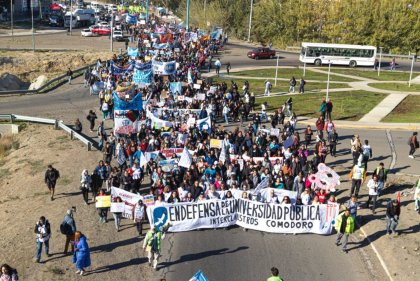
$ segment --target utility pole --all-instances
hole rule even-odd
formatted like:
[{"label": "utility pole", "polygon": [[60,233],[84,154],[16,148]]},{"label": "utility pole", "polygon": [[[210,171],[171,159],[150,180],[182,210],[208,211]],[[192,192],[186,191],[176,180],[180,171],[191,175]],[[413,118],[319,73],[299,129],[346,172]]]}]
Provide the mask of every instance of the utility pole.
[{"label": "utility pole", "polygon": [[110,38],[111,40],[111,44],[110,49],[112,53],[113,51],[113,30],[114,16],[115,15],[111,14],[111,34]]},{"label": "utility pole", "polygon": [[14,41],[14,33],[13,18],[13,0],[10,0],[10,4],[11,18],[11,27],[12,41]]},{"label": "utility pole", "polygon": [[382,58],[382,53],[383,47],[379,47],[380,49],[380,55],[378,69],[378,78],[380,75],[381,66]]},{"label": "utility pole", "polygon": [[413,71],[414,64],[415,58],[414,54],[412,57],[412,59],[410,73],[409,84],[408,82],[409,86],[410,87],[411,87],[411,83]]},{"label": "utility pole", "polygon": [[326,95],[326,101],[328,100],[329,94],[330,78],[330,77],[331,61],[328,61],[329,65],[328,72],[327,84]]},{"label": "utility pole", "polygon": [[246,41],[250,42],[251,30],[252,23],[253,7],[253,0],[251,0],[250,13],[249,21],[248,36],[248,40]]},{"label": "utility pole", "polygon": [[32,42],[33,52],[35,52],[35,42],[34,31],[35,33],[34,28],[34,22],[33,7],[34,3],[33,0],[31,0],[31,13],[32,29]]},{"label": "utility pole", "polygon": [[186,29],[188,32],[189,28],[189,22],[190,6],[190,0],[187,0],[187,8],[186,23]]},{"label": "utility pole", "polygon": [[70,36],[72,36],[72,20],[73,16],[72,11],[72,2],[74,1],[70,0]]}]

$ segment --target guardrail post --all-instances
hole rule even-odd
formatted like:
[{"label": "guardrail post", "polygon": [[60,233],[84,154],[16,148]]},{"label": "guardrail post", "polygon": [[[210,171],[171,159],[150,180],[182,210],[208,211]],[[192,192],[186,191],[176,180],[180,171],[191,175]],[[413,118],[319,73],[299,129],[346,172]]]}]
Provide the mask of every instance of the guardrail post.
[{"label": "guardrail post", "polygon": [[75,139],[74,138],[74,133],[72,129],[70,133],[71,140]]},{"label": "guardrail post", "polygon": [[92,144],[90,141],[87,146],[89,152],[90,150],[91,152],[91,148]]},{"label": "guardrail post", "polygon": [[59,120],[55,119],[57,120],[55,120],[54,129],[57,130],[59,129],[59,125],[57,124],[59,124]]}]

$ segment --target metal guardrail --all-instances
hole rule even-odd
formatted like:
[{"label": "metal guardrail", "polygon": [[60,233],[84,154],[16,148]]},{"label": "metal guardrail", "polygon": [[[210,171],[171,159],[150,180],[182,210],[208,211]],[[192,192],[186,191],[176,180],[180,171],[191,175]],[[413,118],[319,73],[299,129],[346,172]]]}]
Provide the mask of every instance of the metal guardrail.
[{"label": "metal guardrail", "polygon": [[0,119],[4,119],[8,120],[12,123],[15,121],[24,121],[44,124],[53,125],[54,125],[56,129],[60,128],[66,132],[70,134],[72,140],[75,138],[87,145],[88,152],[89,151],[91,151],[93,145],[92,142],[80,134],[78,133],[70,127],[64,124],[65,123],[61,120],[52,119],[36,117],[27,116],[11,114],[0,114]]},{"label": "metal guardrail", "polygon": [[[40,87],[40,88],[32,90],[14,90],[0,91],[0,96],[3,95],[23,94],[35,94],[41,92],[52,84],[61,80],[63,80],[67,79],[67,75],[63,73],[63,75],[56,77],[49,81],[45,84]],[[87,68],[96,65],[96,63],[94,64],[88,65],[71,71],[73,71],[73,77],[77,77],[83,74],[81,73],[75,76],[76,73],[86,69]]]}]

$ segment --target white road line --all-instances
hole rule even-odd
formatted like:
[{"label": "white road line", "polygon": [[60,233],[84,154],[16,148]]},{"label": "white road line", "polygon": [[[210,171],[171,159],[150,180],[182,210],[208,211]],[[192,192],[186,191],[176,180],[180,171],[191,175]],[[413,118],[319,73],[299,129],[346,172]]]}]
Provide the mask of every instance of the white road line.
[{"label": "white road line", "polygon": [[366,233],[361,226],[360,228],[359,228],[365,237],[369,242],[370,245],[377,256],[382,266],[390,281],[394,281],[393,277],[392,276],[389,271],[387,266],[381,255],[380,255],[372,241],[369,238]]}]

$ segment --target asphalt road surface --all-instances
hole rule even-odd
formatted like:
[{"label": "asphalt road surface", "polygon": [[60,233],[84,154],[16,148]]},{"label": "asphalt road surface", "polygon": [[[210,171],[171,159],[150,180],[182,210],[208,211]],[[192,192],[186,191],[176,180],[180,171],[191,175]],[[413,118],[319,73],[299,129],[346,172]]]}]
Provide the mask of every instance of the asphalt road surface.
[{"label": "asphalt road surface", "polygon": [[[170,280],[189,280],[197,270],[202,269],[211,281],[264,280],[269,277],[269,269],[273,266],[278,267],[285,280],[384,280],[384,273],[370,247],[360,247],[355,236],[348,254],[342,253],[334,244],[334,236],[324,236],[312,234],[302,235],[293,235],[271,234],[254,231],[245,232],[240,228],[233,228],[229,230],[210,230],[171,234],[164,240],[161,265],[155,276],[163,276]],[[98,98],[89,96],[88,90],[82,86],[82,78],[73,80],[73,85],[65,85],[51,93],[31,96],[4,97],[0,99],[0,114],[10,113],[61,119],[71,125],[77,117],[83,122],[89,109],[98,109]],[[408,151],[406,142],[411,132],[390,132],[396,148],[396,157],[392,158],[391,146],[384,130],[338,130],[340,140],[338,158],[327,157],[327,164],[341,170],[341,176],[345,178],[351,166],[349,151],[349,139],[354,133],[358,133],[362,140],[369,139],[372,145],[374,157],[369,167],[371,171],[381,160],[388,167],[395,160],[395,171],[405,173],[418,173],[418,162],[407,157]],[[223,61],[231,61],[233,67],[269,63],[275,61],[252,61],[235,52],[231,55],[227,54]],[[285,56],[284,60],[291,64],[296,61],[295,55]],[[238,48],[238,52],[245,52],[248,48],[233,46],[231,48]]]}]

